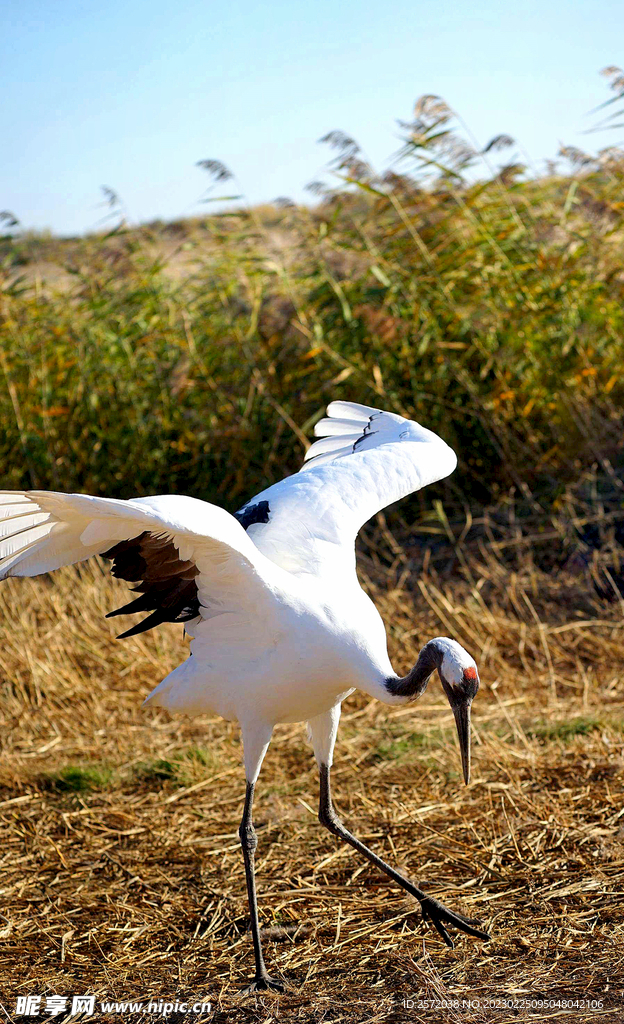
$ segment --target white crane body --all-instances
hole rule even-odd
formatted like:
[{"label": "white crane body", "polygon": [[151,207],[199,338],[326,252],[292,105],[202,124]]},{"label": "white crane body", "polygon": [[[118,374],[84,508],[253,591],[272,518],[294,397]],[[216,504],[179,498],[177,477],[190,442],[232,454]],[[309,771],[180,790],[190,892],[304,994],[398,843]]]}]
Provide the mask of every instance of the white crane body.
[{"label": "white crane body", "polygon": [[[174,711],[198,714],[212,711],[249,729],[258,719],[271,726],[279,723],[305,721],[331,709],[356,687],[374,696],[381,695],[384,681],[393,671],[387,655],[385,628],[376,607],[360,587],[349,584],[333,590],[330,602],[317,579],[301,577],[291,580],[280,579],[273,592],[273,601],[261,620],[239,611],[226,611],[192,626],[191,656],[175,670],[147,697],[146,704],[155,704]],[[245,637],[244,651],[233,655],[241,636]]]}]

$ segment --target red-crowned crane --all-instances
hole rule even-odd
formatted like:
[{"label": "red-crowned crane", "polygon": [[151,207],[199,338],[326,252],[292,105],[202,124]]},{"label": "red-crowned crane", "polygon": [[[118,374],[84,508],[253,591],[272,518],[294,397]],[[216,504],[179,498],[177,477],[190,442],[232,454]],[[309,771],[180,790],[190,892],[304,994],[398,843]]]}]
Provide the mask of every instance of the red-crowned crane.
[{"label": "red-crowned crane", "polygon": [[254,857],[257,841],[252,820],[254,789],[275,723],[306,721],[320,774],[319,820],[335,835],[351,845],[420,902],[422,913],[451,947],[450,926],[486,941],[489,937],[476,922],[450,910],[380,858],[345,827],[332,807],[330,769],[342,702],[355,688],[390,705],[413,703],[423,692],[436,669],[456,722],[465,782],[470,774],[470,710],[480,682],[475,662],[455,640],[438,637],[425,644],[412,671],[398,678],[389,662],[384,625],[372,601],[361,589],[356,575],[354,542],[359,528],[381,508],[451,473],[457,464],[454,452],[436,434],[398,415],[350,402],[334,401],[314,430],[319,439],[308,449],[302,471],[266,489],[233,516],[219,507],[189,496],[169,495],[122,500],[44,491],[0,491],[0,578],[38,575],[98,554],[113,560],[113,575],[134,583],[139,596],[112,614],[149,612],[148,617],[121,635],[130,636],[165,621],[184,622],[191,639],[189,657],[155,688],[144,703],[191,715],[212,712],[241,724],[247,791],[239,833],[244,857],[256,973],[248,991],[284,988],[267,973],[263,957],[255,888]]}]

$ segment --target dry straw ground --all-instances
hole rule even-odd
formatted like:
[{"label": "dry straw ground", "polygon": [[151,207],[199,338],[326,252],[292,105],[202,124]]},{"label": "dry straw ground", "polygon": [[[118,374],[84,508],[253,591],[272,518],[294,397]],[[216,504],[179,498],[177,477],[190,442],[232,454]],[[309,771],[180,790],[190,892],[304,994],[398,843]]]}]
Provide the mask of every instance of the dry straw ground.
[{"label": "dry straw ground", "polygon": [[[479,659],[483,684],[474,711],[474,775],[470,788],[462,786],[451,715],[436,684],[414,708],[388,708],[359,695],[346,701],[336,756],[335,793],[338,807],[354,832],[452,905],[487,922],[494,939],[486,946],[461,936],[453,952],[422,927],[415,903],[320,827],[315,816],[317,778],[302,725],[279,727],[263,768],[257,800],[259,890],[269,965],[293,985],[285,996],[241,1000],[237,994],[253,966],[242,863],[237,838],[243,787],[237,729],[218,720],[172,718],[162,711],[141,711],[141,699],[186,651],[179,626],[118,643],[104,617],[123,589],[97,563],[37,580],[10,580],[1,587],[0,665],[5,718],[0,801],[3,830],[0,882],[2,901],[1,1003],[14,1016],[17,995],[95,993],[98,999],[209,998],[215,1009],[204,1021],[512,1022],[529,1020],[622,1021],[624,1014],[623,939],[624,825],[622,766],[624,707],[621,690],[621,654],[624,638],[621,600],[607,600],[598,580],[614,576],[613,553],[571,558],[559,571],[541,572],[536,553],[554,541],[482,519],[459,537],[444,523],[448,538],[432,535],[434,557],[397,544],[382,523],[368,534],[359,566],[390,627],[391,647],[397,668],[407,668],[423,639],[443,632],[459,638]],[[404,1004],[404,999],[481,999],[481,1008],[426,1010]],[[556,1000],[548,1007],[490,1008],[483,1000]],[[555,1005],[565,999],[600,1001],[600,1011]],[[120,1020],[118,1015],[99,1013],[96,1020]],[[134,1012],[132,1021],[155,1019]]]}]

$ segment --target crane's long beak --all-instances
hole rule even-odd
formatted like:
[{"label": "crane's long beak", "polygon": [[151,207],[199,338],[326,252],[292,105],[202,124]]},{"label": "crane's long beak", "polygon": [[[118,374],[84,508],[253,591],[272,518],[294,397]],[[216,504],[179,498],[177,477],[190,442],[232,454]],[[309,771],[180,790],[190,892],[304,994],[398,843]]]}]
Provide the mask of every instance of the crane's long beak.
[{"label": "crane's long beak", "polygon": [[470,780],[471,757],[470,736],[470,722],[471,700],[466,700],[456,704],[452,707],[456,723],[461,755],[463,774],[465,783],[468,784]]}]

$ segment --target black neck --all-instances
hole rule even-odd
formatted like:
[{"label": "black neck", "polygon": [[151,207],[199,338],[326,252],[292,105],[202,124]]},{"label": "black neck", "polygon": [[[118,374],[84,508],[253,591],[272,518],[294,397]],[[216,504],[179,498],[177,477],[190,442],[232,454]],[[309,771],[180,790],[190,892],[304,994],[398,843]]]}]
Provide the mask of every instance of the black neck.
[{"label": "black neck", "polygon": [[417,663],[405,677],[391,677],[386,680],[386,689],[394,696],[404,697],[408,700],[416,700],[424,693],[430,677],[434,670],[440,668],[443,654],[431,640],[421,651]]}]

